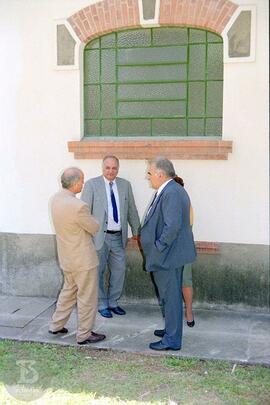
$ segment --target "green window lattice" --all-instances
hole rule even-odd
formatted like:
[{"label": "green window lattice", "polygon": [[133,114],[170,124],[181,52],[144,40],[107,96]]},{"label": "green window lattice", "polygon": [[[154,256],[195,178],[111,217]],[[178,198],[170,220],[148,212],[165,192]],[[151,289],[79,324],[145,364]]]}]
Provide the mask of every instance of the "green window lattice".
[{"label": "green window lattice", "polygon": [[84,136],[221,136],[222,132],[223,67],[223,43],[221,37],[213,33],[203,30],[187,28],[154,28],[148,29],[131,30],[108,34],[88,43],[84,51]]}]

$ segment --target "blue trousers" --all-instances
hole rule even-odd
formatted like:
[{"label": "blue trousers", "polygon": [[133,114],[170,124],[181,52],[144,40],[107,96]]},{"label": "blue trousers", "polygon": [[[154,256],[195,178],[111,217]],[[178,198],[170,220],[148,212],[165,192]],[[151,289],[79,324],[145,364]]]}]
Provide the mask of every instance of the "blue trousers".
[{"label": "blue trousers", "polygon": [[162,339],[162,343],[175,349],[180,349],[182,344],[183,315],[182,288],[182,277],[183,267],[176,269],[154,271],[153,274],[154,280],[158,289],[160,301],[163,308],[165,320],[165,334]]}]

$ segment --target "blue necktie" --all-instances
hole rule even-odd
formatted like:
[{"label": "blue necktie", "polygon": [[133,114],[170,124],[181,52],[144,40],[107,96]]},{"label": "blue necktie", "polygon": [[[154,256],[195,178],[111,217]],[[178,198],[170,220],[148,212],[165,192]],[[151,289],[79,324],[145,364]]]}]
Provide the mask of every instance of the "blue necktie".
[{"label": "blue necktie", "polygon": [[114,193],[113,190],[113,182],[111,182],[109,183],[110,187],[111,200],[113,211],[113,218],[116,223],[118,223],[118,213],[117,206]]}]

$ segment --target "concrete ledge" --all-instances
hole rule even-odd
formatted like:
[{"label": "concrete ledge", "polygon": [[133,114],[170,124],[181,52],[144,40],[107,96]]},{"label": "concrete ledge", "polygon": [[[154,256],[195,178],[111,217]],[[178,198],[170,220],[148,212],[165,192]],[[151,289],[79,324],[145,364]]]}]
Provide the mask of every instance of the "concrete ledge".
[{"label": "concrete ledge", "polygon": [[98,159],[102,158],[108,154],[114,154],[121,159],[151,159],[160,154],[165,155],[170,159],[201,160],[228,160],[228,153],[232,152],[232,141],[226,141],[206,138],[198,139],[184,139],[158,138],[152,139],[148,137],[145,139],[136,139],[132,138],[126,139],[115,137],[110,139],[94,138],[85,138],[81,141],[72,141],[68,142],[68,148],[69,152],[74,152],[74,159]]},{"label": "concrete ledge", "polygon": [[[153,330],[164,327],[160,309],[157,305],[141,304],[143,303],[129,304],[125,303],[126,316],[116,316],[106,320],[98,313],[95,324],[95,329],[105,334],[107,338],[101,342],[91,344],[91,349],[112,350],[116,352],[142,353],[146,355],[171,356],[175,358],[191,358],[223,360],[246,364],[260,364],[270,367],[270,343],[269,339],[270,329],[270,314],[266,314],[246,311],[242,312],[223,310],[195,309],[194,314],[196,322],[195,328],[189,328],[184,321],[183,328],[183,345],[181,351],[165,351],[153,353],[148,344],[153,340]],[[23,328],[0,326],[0,339],[7,339],[30,342],[40,342],[50,345],[72,346],[79,350],[86,349],[77,345],[75,336],[77,327],[77,319],[76,308],[72,313],[70,318],[66,325],[69,331],[68,335],[53,335],[48,333],[49,326],[54,309],[54,304],[45,311],[39,315]],[[10,305],[15,301],[24,301],[31,307],[44,300],[44,298],[12,297],[3,296],[3,302],[9,301]],[[18,312],[11,315],[4,310],[2,314],[14,319],[14,324],[20,323],[20,318]],[[210,403],[224,403],[219,401],[211,401]]]},{"label": "concrete ledge", "polygon": [[[214,254],[204,251],[199,242],[198,257],[193,266],[194,298],[195,306],[204,307],[213,305],[236,306],[249,309],[252,307],[257,310],[270,311],[269,299],[270,293],[269,280],[269,247],[265,245],[231,244],[220,243],[207,245]],[[13,295],[35,297],[56,297],[62,285],[62,273],[58,265],[56,251],[55,235],[39,235],[0,233],[0,295]],[[150,275],[143,270],[143,258],[137,245],[132,240],[127,250],[127,267],[126,280],[122,299],[127,302],[141,302],[157,303],[155,291]]]}]

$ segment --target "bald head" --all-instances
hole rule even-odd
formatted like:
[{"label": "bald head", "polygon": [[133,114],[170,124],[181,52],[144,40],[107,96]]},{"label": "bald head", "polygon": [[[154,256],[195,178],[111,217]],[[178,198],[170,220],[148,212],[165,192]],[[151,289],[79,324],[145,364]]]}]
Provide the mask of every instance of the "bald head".
[{"label": "bald head", "polygon": [[[61,177],[61,183],[63,188],[78,193],[81,191],[84,180],[84,175],[82,171],[78,168],[74,167],[70,167],[70,168],[65,169]],[[78,191],[79,187],[81,189]]]}]

